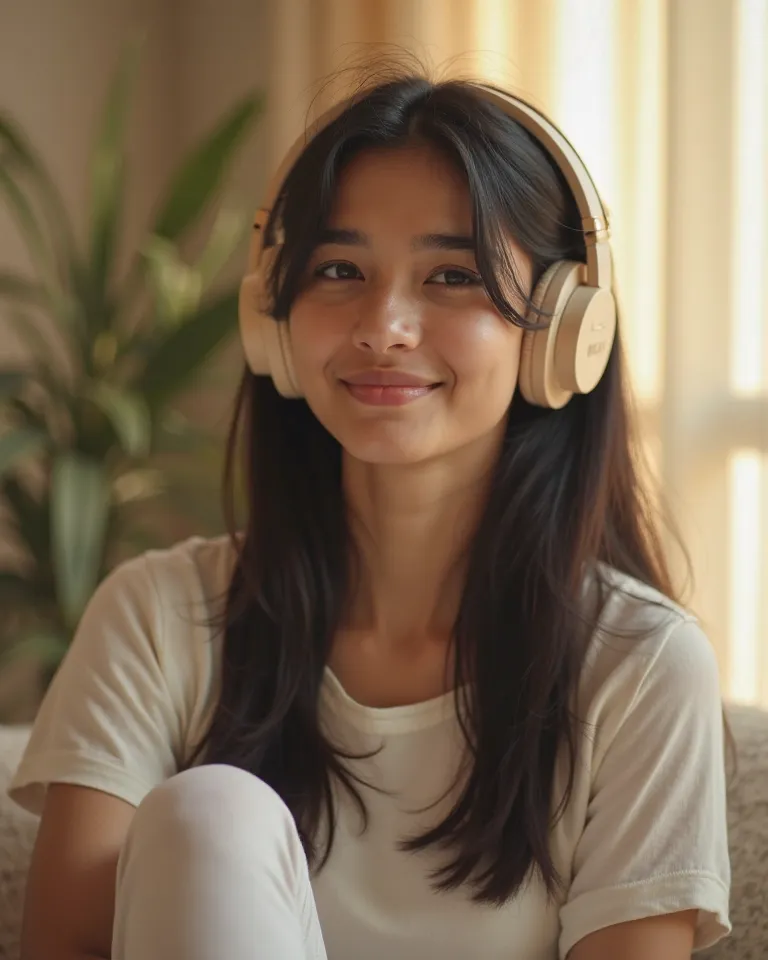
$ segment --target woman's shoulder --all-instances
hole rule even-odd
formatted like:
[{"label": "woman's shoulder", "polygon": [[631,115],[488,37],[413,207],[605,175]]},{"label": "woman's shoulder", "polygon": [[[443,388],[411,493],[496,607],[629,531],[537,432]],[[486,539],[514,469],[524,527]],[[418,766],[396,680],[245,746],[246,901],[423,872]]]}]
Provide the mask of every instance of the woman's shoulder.
[{"label": "woman's shoulder", "polygon": [[149,549],[119,564],[107,577],[98,590],[114,602],[127,601],[132,604],[138,601],[149,612],[159,608],[166,614],[196,607],[214,608],[226,595],[236,555],[231,538],[225,535],[211,538],[195,536],[166,547]]},{"label": "woman's shoulder", "polygon": [[164,548],[148,550],[118,564],[99,585],[81,621],[73,644],[74,654],[83,659],[156,663],[173,695],[184,700],[209,688],[215,678],[229,581],[236,557],[235,547],[228,535],[214,538],[193,537]]},{"label": "woman's shoulder", "polygon": [[598,563],[587,583],[590,588],[600,588],[604,602],[601,611],[601,620],[606,624],[620,625],[620,622],[629,620],[639,627],[644,625],[651,629],[656,629],[683,619],[692,621],[696,617],[680,603],[653,586],[615,567],[605,563]]},{"label": "woman's shoulder", "polygon": [[229,535],[208,538],[194,536],[165,548],[148,550],[135,559],[142,564],[159,588],[165,587],[172,590],[181,590],[190,594],[190,599],[209,600],[226,593],[236,557],[235,547]]},{"label": "woman's shoulder", "polygon": [[221,630],[216,621],[226,592],[235,552],[227,537],[213,539],[191,538],[166,549],[147,551],[119,564],[99,585],[84,612],[71,645],[43,700],[23,759],[12,785],[12,794],[24,807],[40,812],[47,783],[68,782],[103,790],[137,805],[151,788],[173,774],[191,755],[205,727],[215,698]]},{"label": "woman's shoulder", "polygon": [[589,713],[602,712],[612,706],[625,707],[645,697],[650,702],[656,698],[698,696],[706,700],[719,696],[719,681],[717,660],[713,646],[695,614],[657,589],[615,568],[600,564],[591,579],[590,588],[600,590],[598,621],[588,644],[581,684],[581,695],[589,703]]}]

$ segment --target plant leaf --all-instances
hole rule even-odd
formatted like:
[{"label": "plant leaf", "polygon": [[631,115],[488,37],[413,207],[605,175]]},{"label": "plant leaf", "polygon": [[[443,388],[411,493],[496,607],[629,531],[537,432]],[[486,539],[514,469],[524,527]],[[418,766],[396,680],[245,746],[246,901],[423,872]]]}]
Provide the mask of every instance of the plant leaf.
[{"label": "plant leaf", "polygon": [[39,452],[48,444],[48,438],[46,434],[40,431],[24,428],[18,428],[0,435],[0,477],[23,459]]},{"label": "plant leaf", "polygon": [[34,593],[32,585],[29,579],[14,571],[2,570],[0,574],[0,600],[5,614],[11,603],[27,601],[33,597]]},{"label": "plant leaf", "polygon": [[91,281],[103,300],[115,251],[123,199],[125,173],[124,140],[129,104],[138,64],[139,46],[132,42],[124,50],[119,64],[108,91],[91,160],[91,218],[90,267]]},{"label": "plant leaf", "polygon": [[240,243],[250,230],[250,218],[237,211],[222,209],[219,210],[204,250],[197,264],[197,269],[205,287],[209,286],[226,264]]},{"label": "plant leaf", "polygon": [[4,165],[0,169],[0,190],[5,196],[9,209],[17,224],[27,247],[31,260],[46,276],[50,276],[54,268],[53,255],[32,206],[23,191]]},{"label": "plant leaf", "polygon": [[38,306],[45,306],[49,303],[46,288],[38,282],[29,279],[21,275],[0,270],[0,296],[14,300]]},{"label": "plant leaf", "polygon": [[62,455],[54,462],[51,479],[51,541],[57,594],[66,623],[70,626],[75,626],[98,581],[103,561],[111,498],[109,480],[103,466],[95,460],[70,452]]},{"label": "plant leaf", "polygon": [[50,369],[53,365],[54,358],[52,354],[48,340],[39,328],[35,319],[28,313],[18,310],[10,310],[5,318],[21,341],[23,340],[30,354]]},{"label": "plant leaf", "polygon": [[154,498],[165,491],[165,478],[162,471],[152,468],[145,468],[125,472],[113,481],[113,492],[114,502],[121,506],[127,503]]},{"label": "plant leaf", "polygon": [[5,475],[0,482],[5,505],[10,511],[12,524],[20,540],[24,544],[37,565],[40,573],[44,576],[50,569],[50,531],[48,498],[39,503],[15,477]]},{"label": "plant leaf", "polygon": [[65,352],[59,339],[53,336],[49,332],[43,333],[34,318],[27,313],[12,310],[7,314],[7,319],[19,338],[26,345],[31,362],[30,370],[26,372],[41,383],[57,403],[62,403],[66,406],[69,399],[66,376],[66,361]]},{"label": "plant leaf", "polygon": [[0,402],[4,401],[18,392],[28,379],[26,372],[10,369],[12,370],[0,370]]},{"label": "plant leaf", "polygon": [[72,293],[72,327],[79,335],[77,343],[85,367],[89,361],[90,346],[94,337],[101,328],[105,326],[107,307],[103,297],[99,293],[93,283],[86,264],[74,254],[68,264],[68,283]]},{"label": "plant leaf", "polygon": [[149,410],[143,398],[124,388],[102,381],[94,384],[88,395],[108,417],[112,424],[124,451],[130,457],[144,457],[149,453],[152,433],[152,424]]},{"label": "plant leaf", "polygon": [[20,314],[17,308],[21,305],[43,309],[57,321],[63,333],[68,333],[74,329],[74,313],[72,301],[62,289],[51,284],[46,285],[16,274],[0,271],[0,297],[5,298],[15,304],[17,316],[23,316],[25,324],[35,324],[27,314]]},{"label": "plant leaf", "polygon": [[54,669],[58,667],[67,651],[68,644],[65,638],[53,630],[37,630],[12,642],[9,648],[0,657],[0,669],[15,661],[22,659],[33,659],[46,669]]},{"label": "plant leaf", "polygon": [[184,262],[181,258],[175,244],[163,237],[153,236],[146,243],[143,253],[149,267],[149,274],[154,294],[158,320],[164,325],[175,324],[198,307],[202,291],[202,279],[198,271]]},{"label": "plant leaf", "polygon": [[238,291],[229,290],[217,299],[205,304],[196,312],[149,350],[144,369],[134,386],[135,391],[144,396],[151,409],[156,409],[185,387],[213,352],[236,328],[238,317]]},{"label": "plant leaf", "polygon": [[45,434],[50,437],[50,433],[49,426],[44,416],[36,410],[28,403],[19,397],[14,397],[7,401],[9,407],[22,421],[24,425]]},{"label": "plant leaf", "polygon": [[236,105],[190,155],[173,178],[168,195],[160,210],[152,233],[174,240],[195,222],[214,196],[235,153],[261,109],[261,99],[255,95],[250,95]]},{"label": "plant leaf", "polygon": [[0,114],[0,156],[4,156],[14,161],[14,165],[23,170],[37,185],[43,205],[43,212],[57,241],[60,253],[64,254],[73,248],[73,232],[60,194],[44,164],[16,122],[8,114]]}]

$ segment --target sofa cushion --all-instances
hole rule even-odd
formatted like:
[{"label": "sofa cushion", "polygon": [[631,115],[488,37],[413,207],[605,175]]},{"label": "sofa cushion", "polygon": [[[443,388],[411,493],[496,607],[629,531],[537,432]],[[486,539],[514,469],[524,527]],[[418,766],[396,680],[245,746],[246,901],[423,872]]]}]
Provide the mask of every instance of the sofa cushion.
[{"label": "sofa cushion", "polygon": [[731,917],[733,928],[732,935],[698,956],[705,960],[764,960],[768,955],[768,712],[753,708],[730,705],[727,714],[736,743],[737,759],[736,774],[730,785],[728,800],[728,827],[732,874],[731,897]]},{"label": "sofa cushion", "polygon": [[6,792],[8,782],[19,761],[29,733],[29,727],[0,727],[0,960],[17,960],[19,952],[19,936],[25,878],[37,825],[39,819],[20,808],[7,797]]}]

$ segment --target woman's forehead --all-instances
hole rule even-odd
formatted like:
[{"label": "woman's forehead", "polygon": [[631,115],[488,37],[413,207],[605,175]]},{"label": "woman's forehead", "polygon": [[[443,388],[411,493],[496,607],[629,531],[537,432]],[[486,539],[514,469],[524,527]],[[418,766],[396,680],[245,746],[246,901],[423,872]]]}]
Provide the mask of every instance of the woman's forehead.
[{"label": "woman's forehead", "polygon": [[462,235],[472,232],[472,204],[466,177],[456,163],[435,145],[420,140],[395,147],[378,147],[364,148],[347,162],[340,172],[335,184],[328,220],[329,226],[365,231],[359,220],[383,223],[401,224],[404,230],[421,223],[417,233],[451,233]]}]

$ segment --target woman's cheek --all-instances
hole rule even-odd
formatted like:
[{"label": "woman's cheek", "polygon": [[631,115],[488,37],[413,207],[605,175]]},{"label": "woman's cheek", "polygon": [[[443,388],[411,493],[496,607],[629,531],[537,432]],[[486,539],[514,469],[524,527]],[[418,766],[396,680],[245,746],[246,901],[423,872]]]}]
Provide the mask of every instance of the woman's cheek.
[{"label": "woman's cheek", "polygon": [[483,311],[475,316],[462,316],[443,326],[439,334],[439,351],[446,363],[459,374],[483,376],[510,375],[517,373],[523,331],[503,318],[497,312]]}]

